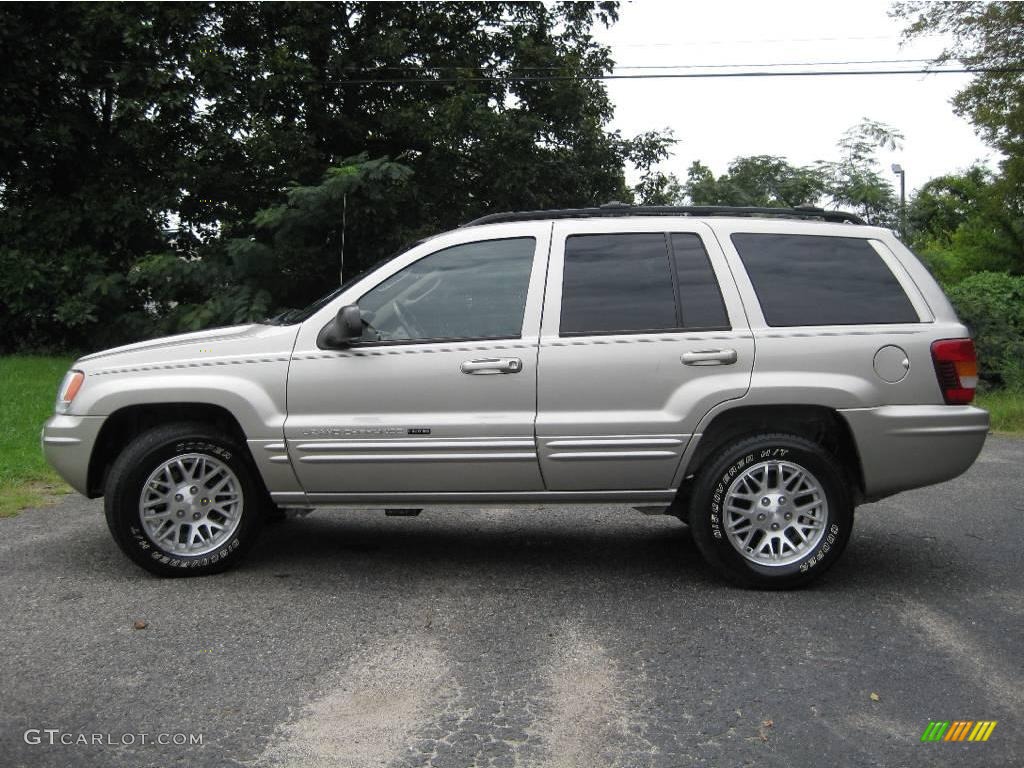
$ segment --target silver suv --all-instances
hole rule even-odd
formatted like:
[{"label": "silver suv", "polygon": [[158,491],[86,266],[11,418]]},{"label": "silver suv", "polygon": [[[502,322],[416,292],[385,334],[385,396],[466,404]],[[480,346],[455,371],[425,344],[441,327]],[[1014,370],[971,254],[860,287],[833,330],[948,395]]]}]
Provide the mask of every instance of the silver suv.
[{"label": "silver suv", "polygon": [[252,544],[265,519],[291,507],[340,506],[414,514],[425,505],[612,502],[672,514],[689,524],[701,553],[721,574],[744,586],[794,587],[816,578],[838,559],[850,536],[855,505],[958,476],[972,464],[986,439],[988,414],[970,405],[977,378],[974,346],[937,283],[890,231],[865,225],[853,214],[813,210],[615,207],[492,215],[431,238],[303,310],[268,322],[152,340],[82,357],[67,375],[42,437],[46,458],[75,489],[89,497],[104,496],[107,522],[116,542],[133,561],[161,576],[208,574],[233,565]]}]

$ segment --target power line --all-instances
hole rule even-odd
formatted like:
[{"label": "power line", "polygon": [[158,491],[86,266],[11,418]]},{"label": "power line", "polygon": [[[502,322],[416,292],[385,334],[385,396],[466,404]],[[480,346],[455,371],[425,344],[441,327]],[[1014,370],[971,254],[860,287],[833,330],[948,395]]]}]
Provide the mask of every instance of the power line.
[{"label": "power line", "polygon": [[[646,70],[642,72],[613,72],[605,74],[515,74],[522,71],[543,72],[550,68],[517,68],[512,71],[487,74],[483,68],[447,66],[405,67],[406,71],[429,72],[457,71],[472,69],[479,74],[432,76],[428,75],[400,75],[377,78],[371,76],[377,72],[401,71],[402,67],[380,67],[372,69],[352,69],[362,77],[316,79],[302,78],[303,81],[335,85],[340,87],[378,85],[454,85],[470,83],[510,84],[514,83],[667,79],[696,79],[794,77],[881,76],[945,74],[1024,74],[1024,67],[961,67],[858,69],[772,69],[780,67],[854,66],[926,62],[932,59],[885,59],[879,60],[855,60],[824,62],[790,62],[702,65],[698,64],[621,67],[617,69]],[[676,71],[681,70],[717,70],[713,71]],[[745,67],[740,71],[730,71],[737,67]]]},{"label": "power line", "polygon": [[[713,64],[709,65],[697,64],[673,65],[627,65],[615,64],[615,70],[656,70],[679,69],[720,69],[744,67],[749,68],[760,68],[802,66],[874,65],[879,64],[917,64],[931,62],[932,58],[921,58],[919,59],[896,59],[829,61],[807,62],[749,63],[737,64]],[[516,68],[519,69],[557,69],[557,67],[538,67],[536,68]]]},{"label": "power line", "polygon": [[[826,61],[755,62],[730,64],[676,64],[654,65],[624,65],[616,63],[613,70],[666,70],[713,69],[832,66],[892,64],[918,64],[932,62],[932,58],[902,59],[844,60]],[[397,64],[374,67],[362,67],[354,66],[342,67],[343,71],[367,75],[379,72],[395,72],[412,73],[476,70],[482,72],[488,72],[486,67],[478,66]],[[564,65],[548,65],[546,66],[516,66],[505,72],[497,72],[494,74],[509,75],[514,72],[531,72],[558,71],[565,69]]]},{"label": "power line", "polygon": [[320,81],[340,86],[371,85],[454,85],[466,83],[489,83],[504,84],[524,82],[555,82],[666,79],[745,78],[861,76],[887,76],[921,74],[1013,74],[1024,73],[1024,67],[979,67],[969,68],[834,70],[743,71],[739,72],[681,72],[625,74],[579,75],[506,75],[426,78],[415,77],[347,79],[343,80],[329,79]]},{"label": "power line", "polygon": [[[601,44],[616,48],[638,48],[691,46],[695,47],[724,45],[771,44],[817,42],[877,41],[882,40],[900,40],[902,35],[880,35],[878,36],[820,37],[762,39],[730,40],[683,40],[668,42],[618,42],[602,39]],[[930,38],[943,37],[938,34],[922,34],[920,38]]]}]

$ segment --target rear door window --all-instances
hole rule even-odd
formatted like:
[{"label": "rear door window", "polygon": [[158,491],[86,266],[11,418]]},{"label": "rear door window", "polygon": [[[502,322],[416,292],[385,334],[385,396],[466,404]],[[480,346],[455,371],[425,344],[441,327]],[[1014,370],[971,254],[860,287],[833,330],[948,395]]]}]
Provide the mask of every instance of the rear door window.
[{"label": "rear door window", "polygon": [[572,235],[566,238],[563,277],[560,334],[564,336],[724,328],[729,325],[720,290],[702,241],[695,233],[611,233]]},{"label": "rear door window", "polygon": [[867,239],[808,235],[749,233],[735,233],[731,238],[753,285],[767,324],[777,327],[833,325],[916,323],[920,318],[894,275]]}]

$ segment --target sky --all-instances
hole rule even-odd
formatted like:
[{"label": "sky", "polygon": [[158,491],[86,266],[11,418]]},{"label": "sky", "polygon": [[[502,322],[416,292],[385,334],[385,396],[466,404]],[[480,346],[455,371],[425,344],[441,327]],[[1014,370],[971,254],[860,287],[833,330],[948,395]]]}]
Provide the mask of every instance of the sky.
[{"label": "sky", "polygon": [[[902,75],[888,76],[616,80],[605,81],[616,108],[612,126],[628,136],[671,127],[679,141],[670,158],[659,167],[684,181],[689,164],[698,159],[720,175],[737,155],[779,154],[798,166],[837,157],[836,144],[844,131],[866,117],[889,124],[906,136],[901,150],[878,153],[887,174],[893,162],[904,166],[908,194],[931,178],[966,168],[978,160],[994,167],[1000,156],[984,144],[967,121],[954,114],[950,100],[971,79],[967,74]],[[619,21],[608,30],[596,27],[596,39],[611,47],[617,74],[666,70],[634,70],[627,67],[751,65],[750,69],[763,69],[762,64],[932,59],[948,41],[938,36],[901,45],[902,20],[888,17],[889,1],[865,0],[855,3],[820,0],[816,2],[719,0],[715,2],[636,0],[620,4]],[[901,65],[883,64],[872,68],[893,68]],[[813,69],[836,69],[840,66],[818,66]]]}]

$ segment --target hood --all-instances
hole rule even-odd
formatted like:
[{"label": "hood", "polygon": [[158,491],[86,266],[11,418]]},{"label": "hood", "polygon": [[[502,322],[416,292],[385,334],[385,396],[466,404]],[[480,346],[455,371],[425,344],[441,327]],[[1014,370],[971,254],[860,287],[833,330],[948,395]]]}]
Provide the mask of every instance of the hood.
[{"label": "hood", "polygon": [[189,348],[209,342],[223,343],[235,340],[250,338],[267,326],[259,324],[248,324],[163,337],[107,349],[81,357],[77,362],[88,362],[133,352],[155,352],[165,349],[169,351],[175,347],[188,346]]},{"label": "hood", "polygon": [[192,369],[217,364],[289,359],[300,325],[283,326],[260,324],[248,324],[160,338],[105,350],[81,358],[73,365],[87,374],[161,370]]}]

